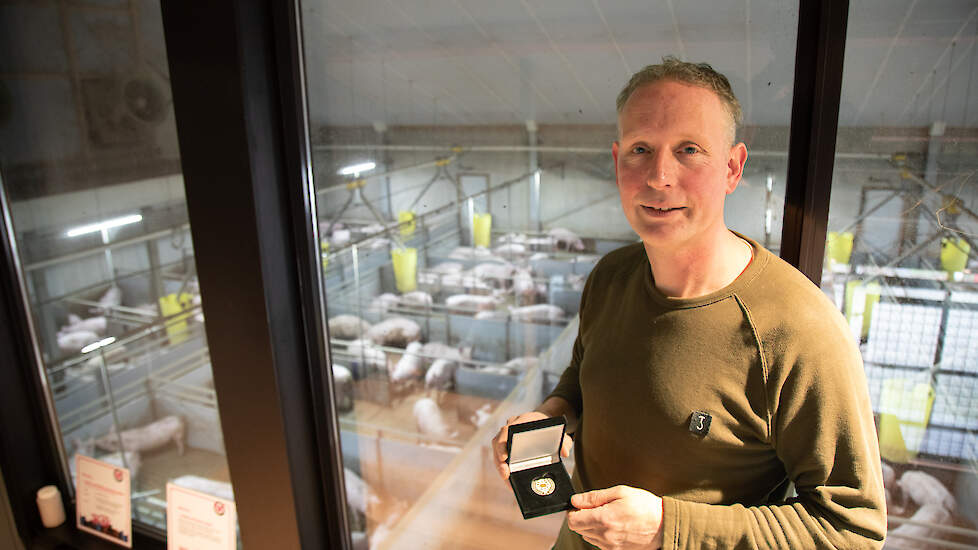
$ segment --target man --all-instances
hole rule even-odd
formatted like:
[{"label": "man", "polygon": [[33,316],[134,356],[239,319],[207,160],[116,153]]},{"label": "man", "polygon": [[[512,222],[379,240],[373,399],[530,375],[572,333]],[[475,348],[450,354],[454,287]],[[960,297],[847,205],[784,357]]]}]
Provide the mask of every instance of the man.
[{"label": "man", "polygon": [[[507,425],[563,414],[575,434],[575,495],[555,547],[560,550],[586,548],[876,548],[881,546],[887,526],[877,439],[860,355],[842,316],[811,281],[757,243],[727,229],[723,217],[724,198],[738,187],[747,157],[746,146],[734,141],[741,110],[726,78],[707,65],[666,59],[635,74],[618,98],[618,139],[611,147],[624,214],[642,242],[607,254],[594,269],[582,294],[579,331],[571,363],[552,393],[536,410],[510,419]],[[497,467],[506,480],[506,425],[492,440]],[[566,438],[560,451],[567,457],[572,442]],[[792,482],[798,495],[788,498]]]}]

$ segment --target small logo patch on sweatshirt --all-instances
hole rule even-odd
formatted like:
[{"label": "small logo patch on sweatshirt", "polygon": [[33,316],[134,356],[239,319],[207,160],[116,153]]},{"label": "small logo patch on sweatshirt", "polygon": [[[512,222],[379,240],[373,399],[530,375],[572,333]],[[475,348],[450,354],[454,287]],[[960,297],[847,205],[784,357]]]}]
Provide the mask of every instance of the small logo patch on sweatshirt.
[{"label": "small logo patch on sweatshirt", "polygon": [[708,433],[712,419],[711,415],[705,412],[695,411],[691,414],[689,426],[689,431],[700,436],[704,436]]}]

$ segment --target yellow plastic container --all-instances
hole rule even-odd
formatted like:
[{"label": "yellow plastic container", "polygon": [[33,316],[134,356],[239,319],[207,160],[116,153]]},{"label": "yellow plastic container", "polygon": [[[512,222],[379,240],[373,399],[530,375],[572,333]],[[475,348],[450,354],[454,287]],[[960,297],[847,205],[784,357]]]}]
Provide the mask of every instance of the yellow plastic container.
[{"label": "yellow plastic container", "polygon": [[970,246],[965,240],[958,238],[954,239],[942,238],[941,247],[940,258],[942,269],[950,273],[961,271],[965,269],[970,251]]},{"label": "yellow plastic container", "polygon": [[845,296],[845,306],[844,313],[847,320],[851,320],[853,313],[853,302],[854,296],[862,290],[864,294],[861,335],[863,338],[867,337],[870,329],[873,307],[880,301],[881,286],[874,282],[870,283],[863,288],[863,282],[859,280],[847,281]]},{"label": "yellow plastic container", "polygon": [[829,231],[826,243],[826,249],[828,258],[832,262],[840,264],[847,264],[850,262],[853,245],[854,237],[853,233],[849,232],[838,233]]},{"label": "yellow plastic container", "polygon": [[166,322],[166,328],[167,334],[171,345],[180,344],[188,338],[187,324],[186,320],[191,314],[177,315],[192,306],[192,295],[188,293],[182,293],[178,296],[176,292],[162,297],[159,300],[160,311],[163,317],[175,316]]},{"label": "yellow plastic container", "polygon": [[882,393],[880,399],[879,438],[881,456],[891,462],[905,463],[917,456],[928,424],[935,396],[933,388],[928,383],[915,383],[901,379],[888,379],[883,381]]},{"label": "yellow plastic container", "polygon": [[489,247],[491,242],[491,228],[492,216],[488,213],[475,213],[473,216],[473,220],[474,246]]},{"label": "yellow plastic container", "polygon": [[398,291],[402,293],[414,291],[417,287],[416,277],[417,267],[417,248],[396,248],[391,250],[392,261],[393,265],[396,286]]},{"label": "yellow plastic container", "polygon": [[398,214],[398,221],[400,225],[400,232],[401,236],[406,238],[412,236],[416,229],[415,213],[412,211],[400,211]]}]

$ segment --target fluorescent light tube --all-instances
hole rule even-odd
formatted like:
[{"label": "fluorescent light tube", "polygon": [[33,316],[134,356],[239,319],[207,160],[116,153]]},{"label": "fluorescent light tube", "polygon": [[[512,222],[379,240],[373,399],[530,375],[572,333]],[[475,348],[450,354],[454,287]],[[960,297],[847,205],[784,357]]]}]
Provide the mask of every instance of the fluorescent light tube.
[{"label": "fluorescent light tube", "polygon": [[143,219],[142,215],[136,214],[107,220],[93,224],[81,226],[71,229],[66,232],[66,237],[73,237],[90,233],[95,233],[112,228],[139,222]]},{"label": "fluorescent light tube", "polygon": [[108,337],[97,342],[90,344],[86,346],[81,349],[81,353],[85,354],[95,350],[113,343],[117,339],[114,337]]},{"label": "fluorescent light tube", "polygon": [[377,166],[374,162],[364,162],[366,163],[361,163],[347,166],[341,169],[338,173],[340,175],[357,175],[360,173],[372,170]]}]

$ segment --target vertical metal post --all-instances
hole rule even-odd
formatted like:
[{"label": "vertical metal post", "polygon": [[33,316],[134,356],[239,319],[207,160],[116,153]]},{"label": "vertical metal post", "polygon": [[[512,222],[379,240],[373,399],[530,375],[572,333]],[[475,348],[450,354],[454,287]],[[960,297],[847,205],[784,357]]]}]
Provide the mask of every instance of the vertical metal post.
[{"label": "vertical metal post", "polygon": [[764,247],[769,249],[771,240],[773,211],[772,213],[774,174],[769,171],[767,175],[766,182],[765,212],[764,243]]},{"label": "vertical metal post", "polygon": [[475,247],[474,228],[474,202],[473,198],[469,198],[466,202],[467,207],[466,208],[468,216],[469,240],[469,245],[474,248]]},{"label": "vertical metal post", "polygon": [[530,208],[530,227],[532,231],[540,232],[542,228],[541,224],[540,185],[540,176],[538,162],[538,154],[536,149],[537,143],[537,132],[538,128],[534,120],[526,120],[526,126],[528,139],[529,151],[530,191],[530,198],[529,202]]}]

